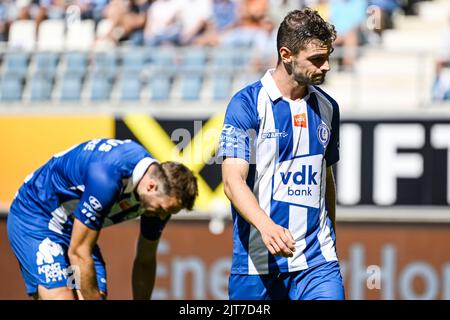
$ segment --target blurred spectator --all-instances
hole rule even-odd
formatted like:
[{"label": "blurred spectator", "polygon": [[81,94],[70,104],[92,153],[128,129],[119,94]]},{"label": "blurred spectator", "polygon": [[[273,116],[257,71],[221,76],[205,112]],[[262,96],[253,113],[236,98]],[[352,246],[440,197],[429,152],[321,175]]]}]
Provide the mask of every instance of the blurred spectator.
[{"label": "blurred spectator", "polygon": [[179,15],[182,28],[180,37],[180,41],[181,45],[189,45],[193,43],[195,39],[205,33],[207,28],[208,22],[213,14],[212,11],[212,0],[180,0],[180,15]]},{"label": "blurred spectator", "polygon": [[195,39],[195,44],[199,45],[203,45],[214,46],[219,44],[221,34],[236,27],[238,20],[237,4],[235,0],[213,0],[212,5],[212,15],[207,23],[206,29],[203,35],[199,36]]},{"label": "blurred spectator", "polygon": [[392,17],[394,12],[400,8],[399,0],[369,0],[369,6],[367,10],[368,14],[370,15],[373,22],[369,27],[373,32],[369,34],[368,38],[369,44],[379,44],[381,41],[381,37],[384,30],[393,28],[393,22]]},{"label": "blurred spectator", "polygon": [[297,0],[269,0],[269,4],[268,17],[275,27],[278,27],[288,12],[298,9],[302,9],[303,1]]},{"label": "blurred spectator", "polygon": [[171,45],[178,45],[180,41],[181,31],[181,24],[179,16],[180,8],[178,0],[156,0],[151,5],[147,13],[147,22],[144,31],[144,44],[148,46]]},{"label": "blurred spectator", "polygon": [[3,3],[0,3],[0,41],[2,42],[7,41],[8,25],[7,26],[8,18],[8,10],[7,6]]},{"label": "blurred spectator", "polygon": [[449,18],[449,26],[443,32],[442,43],[441,41],[442,46],[437,58],[436,65],[436,74],[435,81],[433,86],[433,90],[432,97],[434,101],[450,100],[450,16]]},{"label": "blurred spectator", "polygon": [[361,31],[361,27],[366,18],[366,14],[367,4],[366,0],[334,0],[330,2],[330,22],[335,26],[337,34],[337,38],[335,42],[335,45],[342,48],[341,68],[345,70],[350,70],[353,68],[353,64],[356,58],[359,41],[359,35]]},{"label": "blurred spectator", "polygon": [[103,17],[103,12],[108,4],[110,0],[76,0],[73,4],[80,8],[81,19],[93,19],[97,24]]},{"label": "blurred spectator", "polygon": [[253,47],[257,43],[268,41],[270,37],[270,34],[274,28],[273,24],[268,17],[268,0],[242,0],[239,4],[238,12],[240,13],[239,19],[236,27],[229,31],[225,32],[221,38],[221,44],[226,46],[237,47]]},{"label": "blurred spectator", "polygon": [[111,29],[107,35],[109,39],[116,43],[122,40],[129,39],[132,44],[137,45],[141,45],[143,42],[143,30],[146,23],[147,13],[150,3],[148,0],[112,0],[106,7],[104,11],[104,18],[111,20]]},{"label": "blurred spectator", "polygon": [[[39,15],[43,15],[42,19],[63,19],[65,16],[66,5],[66,1],[64,0],[40,0],[39,3]],[[38,18],[37,16],[36,21]]]}]

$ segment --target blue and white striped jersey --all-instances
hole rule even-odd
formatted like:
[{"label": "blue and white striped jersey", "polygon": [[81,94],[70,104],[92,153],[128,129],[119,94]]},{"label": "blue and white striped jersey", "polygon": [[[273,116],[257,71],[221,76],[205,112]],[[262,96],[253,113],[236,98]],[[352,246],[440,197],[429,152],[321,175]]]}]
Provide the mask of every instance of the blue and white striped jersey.
[{"label": "blue and white striped jersey", "polygon": [[335,164],[339,158],[339,111],[337,103],[321,89],[315,86],[307,86],[307,94],[303,99],[296,101],[283,97],[276,85],[269,70],[262,79],[238,92],[231,100],[228,106],[221,136],[218,156],[223,157],[236,157],[244,159],[250,163],[247,184],[253,192],[261,207],[274,222],[290,230],[296,241],[296,249],[293,258],[275,257],[268,252],[258,231],[241,217],[232,205],[232,210],[234,229],[232,274],[261,274],[287,272],[302,270],[328,261],[337,260],[335,249],[335,238],[325,201],[326,179],[326,167]]},{"label": "blue and white striped jersey", "polygon": [[[21,224],[31,233],[41,234],[45,232],[55,233],[63,236],[70,237],[75,217],[88,227],[94,230],[140,216],[144,212],[134,192],[136,186],[150,165],[156,161],[142,146],[132,140],[100,139],[94,139],[75,146],[66,151],[55,155],[45,164],[27,177],[11,205],[10,212],[20,218]],[[151,227],[159,235],[166,222],[151,216],[141,220],[141,229],[145,234]],[[144,224],[146,230],[142,230]]]}]

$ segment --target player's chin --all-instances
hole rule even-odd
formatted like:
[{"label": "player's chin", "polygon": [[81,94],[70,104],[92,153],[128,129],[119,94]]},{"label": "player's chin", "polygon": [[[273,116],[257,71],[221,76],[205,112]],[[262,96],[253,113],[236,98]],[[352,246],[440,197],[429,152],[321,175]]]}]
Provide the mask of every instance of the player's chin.
[{"label": "player's chin", "polygon": [[320,85],[324,83],[325,79],[325,75],[319,75],[321,76],[317,76],[313,77],[311,83],[315,85]]}]

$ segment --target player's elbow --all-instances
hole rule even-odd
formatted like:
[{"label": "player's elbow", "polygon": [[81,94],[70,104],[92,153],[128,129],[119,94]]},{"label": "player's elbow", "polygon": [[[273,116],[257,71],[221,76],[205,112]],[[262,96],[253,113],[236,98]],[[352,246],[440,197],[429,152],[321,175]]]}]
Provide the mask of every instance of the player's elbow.
[{"label": "player's elbow", "polygon": [[88,254],[85,249],[84,251],[83,248],[73,247],[69,247],[68,254],[69,259],[71,263],[76,265],[80,263],[84,263],[82,262],[90,258],[89,252]]},{"label": "player's elbow", "polygon": [[225,177],[223,178],[224,192],[225,194],[230,201],[232,200],[232,196],[233,192],[232,193],[233,188],[233,184],[230,178],[225,178]]},{"label": "player's elbow", "polygon": [[238,189],[239,184],[246,183],[239,177],[233,176],[223,177],[224,188],[224,192],[228,199],[232,202],[237,189]]}]

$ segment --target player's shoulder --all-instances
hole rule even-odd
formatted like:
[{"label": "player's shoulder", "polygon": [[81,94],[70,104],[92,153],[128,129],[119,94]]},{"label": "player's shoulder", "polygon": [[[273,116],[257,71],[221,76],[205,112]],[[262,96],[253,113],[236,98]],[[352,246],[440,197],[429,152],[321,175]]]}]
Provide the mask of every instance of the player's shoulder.
[{"label": "player's shoulder", "polygon": [[228,109],[237,112],[247,112],[254,113],[257,108],[258,96],[261,89],[262,85],[261,81],[257,81],[253,83],[246,86],[240,90],[235,93],[232,97],[229,104]]},{"label": "player's shoulder", "polygon": [[336,100],[323,89],[318,86],[313,85],[312,88],[312,89],[315,93],[319,102],[321,102],[327,104],[333,109],[339,109],[339,106]]}]

